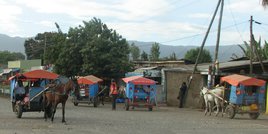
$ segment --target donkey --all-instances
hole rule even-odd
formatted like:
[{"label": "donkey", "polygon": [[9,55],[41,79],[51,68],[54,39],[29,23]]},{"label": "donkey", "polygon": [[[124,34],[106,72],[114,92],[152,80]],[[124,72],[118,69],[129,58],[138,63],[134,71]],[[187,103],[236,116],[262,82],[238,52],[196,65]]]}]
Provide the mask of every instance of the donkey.
[{"label": "donkey", "polygon": [[201,95],[203,95],[205,102],[205,115],[206,115],[208,111],[210,116],[213,108],[212,107],[212,106],[215,102],[217,109],[217,111],[215,116],[217,116],[219,113],[220,106],[222,109],[222,117],[223,115],[223,111],[224,113],[223,108],[224,110],[223,105],[224,107],[223,93],[224,87],[218,87],[214,89],[210,90],[205,87],[204,86],[201,90]]}]

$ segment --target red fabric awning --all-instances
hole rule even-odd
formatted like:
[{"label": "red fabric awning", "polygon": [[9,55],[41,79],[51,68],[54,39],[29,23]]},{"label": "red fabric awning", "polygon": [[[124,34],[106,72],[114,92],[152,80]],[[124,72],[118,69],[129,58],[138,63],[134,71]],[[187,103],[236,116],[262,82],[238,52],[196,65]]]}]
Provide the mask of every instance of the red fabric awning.
[{"label": "red fabric awning", "polygon": [[141,76],[134,76],[130,77],[124,78],[122,80],[126,83],[130,82],[136,85],[149,85],[156,84],[156,81],[146,78],[145,78]]},{"label": "red fabric awning", "polygon": [[104,81],[103,80],[99,78],[92,75],[88,75],[90,76],[86,76],[78,78],[78,84],[90,84],[88,85],[94,84],[100,82]]},{"label": "red fabric awning", "polygon": [[25,76],[27,78],[32,78],[32,79],[36,78],[51,79],[55,79],[59,77],[59,75],[55,73],[50,72],[45,70],[34,70],[32,71],[26,72],[21,75]]},{"label": "red fabric awning", "polygon": [[264,86],[266,82],[263,80],[258,79],[251,77],[246,76],[242,75],[234,74],[232,75],[226,76],[221,78],[221,82],[227,82],[232,85],[237,86],[240,84],[244,85],[245,86]]}]

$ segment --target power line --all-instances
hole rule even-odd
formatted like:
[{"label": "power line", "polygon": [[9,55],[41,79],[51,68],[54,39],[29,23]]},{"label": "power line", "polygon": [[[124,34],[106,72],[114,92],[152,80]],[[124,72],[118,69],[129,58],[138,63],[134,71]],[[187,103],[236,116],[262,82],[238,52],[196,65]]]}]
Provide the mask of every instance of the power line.
[{"label": "power line", "polygon": [[[230,7],[229,9],[230,4],[230,0],[228,0],[228,6],[229,4],[228,8],[232,16],[232,18],[234,22],[234,24],[237,24],[236,20],[232,11]],[[241,41],[245,41],[244,40],[240,32],[241,31],[239,31],[237,26],[235,26],[236,29],[240,37]]]},{"label": "power line", "polygon": [[[202,35],[202,34],[206,34],[204,33],[198,33],[200,34],[190,35],[192,36],[187,36],[175,39],[161,42],[159,43],[165,43],[172,42],[185,39],[190,38],[191,38]],[[246,23],[248,21],[244,21],[239,23],[238,23],[224,27],[223,26],[222,30],[226,29],[239,25]],[[218,31],[216,30],[211,30],[211,33]]]}]

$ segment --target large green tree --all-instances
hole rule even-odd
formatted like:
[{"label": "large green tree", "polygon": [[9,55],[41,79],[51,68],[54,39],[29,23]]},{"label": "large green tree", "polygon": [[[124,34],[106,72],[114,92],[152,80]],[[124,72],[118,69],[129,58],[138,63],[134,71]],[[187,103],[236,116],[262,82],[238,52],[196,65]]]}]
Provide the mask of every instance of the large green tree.
[{"label": "large green tree", "polygon": [[132,57],[133,60],[138,60],[140,56],[140,50],[138,46],[136,46],[133,42],[130,47],[130,53]]},{"label": "large green tree", "polygon": [[83,21],[84,26],[79,26],[74,28],[70,28],[68,34],[66,43],[62,50],[55,66],[56,71],[68,76],[77,75],[87,75],[91,74],[99,76],[108,77],[122,77],[126,72],[130,70],[132,66],[128,60],[129,50],[129,46],[126,40],[114,30],[108,28],[106,24],[102,23],[100,19],[94,18],[90,22]]},{"label": "large green tree", "polygon": [[[185,60],[188,60],[194,63],[195,63],[196,60],[199,52],[200,51],[200,47],[198,47],[194,49],[189,49],[191,50],[187,51],[184,57]],[[198,63],[205,63],[212,62],[212,58],[210,52],[208,50],[204,49],[203,50],[200,56]]]},{"label": "large green tree", "polygon": [[0,52],[0,64],[2,64],[7,65],[8,63],[8,61],[20,60],[24,60],[25,58],[25,57],[22,53],[18,52],[1,51]]},{"label": "large green tree", "polygon": [[159,43],[155,43],[157,42],[153,43],[151,49],[150,60],[155,61],[159,60],[160,52],[160,48]]}]

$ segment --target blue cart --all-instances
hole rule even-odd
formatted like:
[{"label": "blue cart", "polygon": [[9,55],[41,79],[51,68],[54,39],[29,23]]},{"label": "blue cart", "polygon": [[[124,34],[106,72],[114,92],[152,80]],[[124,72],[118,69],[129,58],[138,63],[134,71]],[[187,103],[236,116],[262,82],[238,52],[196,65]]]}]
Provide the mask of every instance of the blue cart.
[{"label": "blue cart", "polygon": [[99,87],[99,82],[102,82],[102,79],[96,77],[92,75],[87,76],[78,78],[78,83],[80,86],[79,93],[73,95],[73,99],[72,100],[74,105],[77,106],[78,106],[79,103],[86,103],[90,104],[93,103],[93,106],[96,107],[97,107],[99,103],[98,99]]},{"label": "blue cart", "polygon": [[[49,80],[53,80],[59,77],[57,74],[43,70],[36,70],[32,71],[26,72],[22,74],[18,74],[10,78],[9,77],[10,82],[10,86],[11,88],[10,92],[12,104],[12,109],[15,113],[17,117],[17,118],[21,118],[23,112],[32,112],[37,111],[39,112],[44,110],[43,107],[43,103],[44,103],[42,99],[43,92],[45,91],[45,87],[49,82]],[[48,117],[52,115],[52,113],[48,113]]]},{"label": "blue cart", "polygon": [[226,98],[229,100],[229,104],[227,106],[225,111],[227,115],[230,119],[234,118],[235,114],[249,114],[250,119],[257,119],[260,113],[260,108],[262,103],[263,104],[264,103],[265,87],[266,82],[263,80],[258,79],[246,76],[234,74],[235,75],[231,75],[227,76],[221,78],[221,82],[225,82],[228,83],[227,90],[225,90],[225,91],[229,97],[230,98]]},{"label": "blue cart", "polygon": [[156,100],[156,82],[150,79],[139,76],[133,76],[131,77],[123,78],[123,80],[126,84],[125,93],[126,98],[125,99],[125,110],[129,110],[129,107],[132,106],[132,108],[137,107],[144,107],[148,108],[149,111],[153,111],[152,110]]}]

